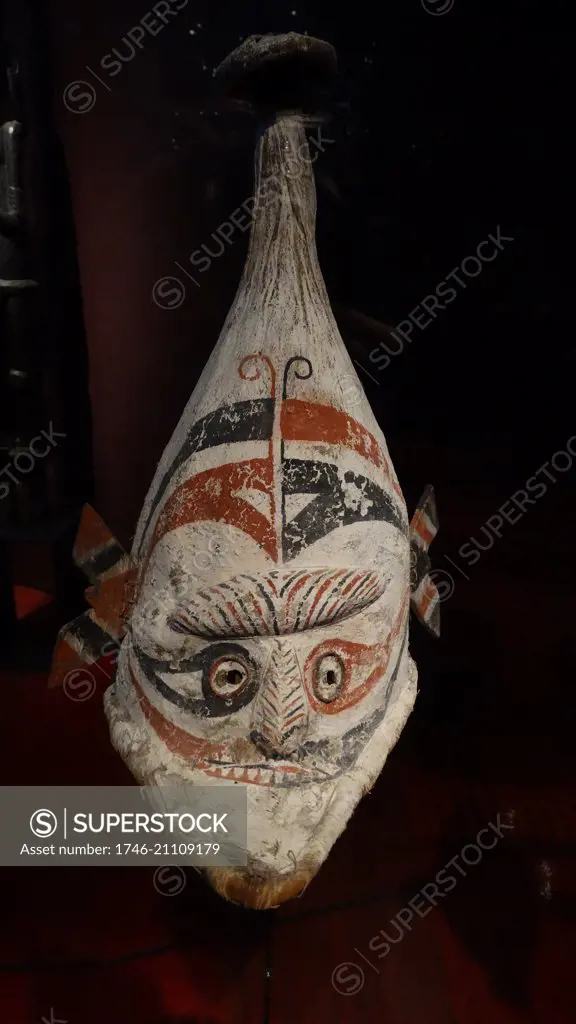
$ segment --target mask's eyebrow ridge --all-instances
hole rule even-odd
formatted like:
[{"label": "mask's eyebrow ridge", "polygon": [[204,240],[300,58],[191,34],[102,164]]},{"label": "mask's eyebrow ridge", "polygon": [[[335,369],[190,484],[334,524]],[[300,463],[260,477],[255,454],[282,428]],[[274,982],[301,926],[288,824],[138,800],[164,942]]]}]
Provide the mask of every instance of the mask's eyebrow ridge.
[{"label": "mask's eyebrow ridge", "polygon": [[229,579],[198,590],[187,596],[186,601],[169,617],[168,626],[178,632],[213,639],[285,635],[335,623],[350,617],[379,599],[385,591],[389,578],[388,573],[360,568],[349,567],[275,571],[268,573],[239,574]]}]

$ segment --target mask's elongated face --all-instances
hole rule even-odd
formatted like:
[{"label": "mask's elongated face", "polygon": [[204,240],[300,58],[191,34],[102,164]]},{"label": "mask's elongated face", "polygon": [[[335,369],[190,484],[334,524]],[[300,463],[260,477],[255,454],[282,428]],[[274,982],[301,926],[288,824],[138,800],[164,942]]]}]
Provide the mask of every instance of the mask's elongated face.
[{"label": "mask's elongated face", "polygon": [[[364,792],[372,785],[413,704],[417,676],[407,646],[410,582],[410,554],[406,508],[384,441],[332,318],[315,254],[313,224],[313,184],[309,169],[298,181],[278,175],[279,195],[255,221],[246,273],[223,333],[161,462],[143,510],[132,555],[139,572],[137,597],[107,705],[114,743],[140,781],[161,783],[173,777],[202,784],[233,781],[248,788],[248,868],[211,869],[211,881],[221,893],[252,906],[273,906],[299,891],[316,871]],[[289,117],[271,126],[261,143],[260,155],[279,168],[288,145],[307,146],[298,119]],[[311,228],[303,216],[312,209]]]}]

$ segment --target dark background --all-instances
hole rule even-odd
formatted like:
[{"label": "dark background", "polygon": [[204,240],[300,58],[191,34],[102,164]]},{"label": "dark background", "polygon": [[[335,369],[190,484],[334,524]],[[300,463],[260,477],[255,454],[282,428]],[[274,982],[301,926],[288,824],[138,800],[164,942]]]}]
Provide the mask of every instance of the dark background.
[{"label": "dark background", "polygon": [[[413,625],[411,646],[421,674],[416,709],[379,781],[303,899],[263,917],[227,907],[206,891],[196,875],[176,900],[157,897],[145,870],[41,872],[14,871],[5,913],[14,933],[3,932],[8,1021],[33,1021],[53,1007],[72,1024],[100,1020],[167,1024],[356,1021],[402,1024],[568,1024],[576,1019],[570,956],[576,937],[574,726],[576,649],[574,618],[576,465],[547,482],[548,491],[471,566],[458,551],[472,536],[488,544],[481,527],[576,433],[573,281],[573,32],[552,10],[524,3],[495,9],[461,0],[439,17],[426,12],[417,0],[338,7],[320,3],[215,5],[189,3],[112,78],[99,65],[115,46],[126,56],[125,35],[150,9],[135,0],[57,1],[46,14],[55,118],[67,165],[77,240],[87,350],[96,507],[121,540],[129,545],[152,473],[217,338],[239,281],[248,239],[240,233],[175,309],[160,309],[151,298],[156,280],[190,266],[189,258],[251,193],[254,124],[215,101],[212,70],[247,34],[304,30],[336,45],[340,68],[326,150],[317,160],[319,258],[341,330],[386,438],[411,511],[426,483],[436,486],[441,528],[431,552],[445,584],[442,639],[436,644]],[[10,678],[4,733],[19,737],[18,753],[6,742],[4,781],[128,782],[109,748],[99,701],[80,707],[45,691],[45,677]],[[369,938],[497,813],[509,815],[516,831],[389,955],[378,978],[367,966],[363,993],[347,998],[332,991],[331,969],[365,951]],[[515,240],[424,330],[381,372],[368,356],[386,330],[406,316],[498,227]],[[80,92],[62,94],[77,79],[94,85],[93,106],[80,113]],[[66,388],[87,391],[86,380],[61,368]]]}]

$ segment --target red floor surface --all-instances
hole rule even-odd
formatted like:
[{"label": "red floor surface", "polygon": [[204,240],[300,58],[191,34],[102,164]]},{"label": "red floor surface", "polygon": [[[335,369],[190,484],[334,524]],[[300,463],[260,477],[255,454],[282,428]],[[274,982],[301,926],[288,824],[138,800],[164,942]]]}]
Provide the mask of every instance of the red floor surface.
[{"label": "red floor surface", "polygon": [[[3,868],[0,938],[0,1024],[37,1024],[60,1021],[70,1024],[356,1024],[574,1024],[576,1013],[573,956],[576,947],[575,796],[570,749],[562,740],[570,731],[569,705],[563,723],[539,697],[542,678],[551,678],[551,645],[545,628],[527,629],[535,598],[521,583],[502,578],[486,611],[488,642],[471,657],[470,637],[479,624],[468,619],[465,596],[448,611],[443,647],[422,655],[428,674],[414,715],[372,793],[364,800],[319,875],[301,898],[272,913],[248,912],[222,902],[192,870],[181,893],[164,897],[154,889],[152,868]],[[0,777],[3,784],[129,784],[132,780],[110,746],[101,701],[110,670],[101,665],[97,693],[81,703],[46,687],[45,675],[0,674],[3,697],[0,730]],[[397,937],[392,918],[497,816],[512,827],[423,918],[416,917],[383,959],[369,944],[381,929]],[[474,583],[477,608],[484,587],[480,567]],[[558,603],[549,612],[558,626]],[[506,622],[506,608],[517,607]],[[498,645],[507,630],[507,645]]]}]

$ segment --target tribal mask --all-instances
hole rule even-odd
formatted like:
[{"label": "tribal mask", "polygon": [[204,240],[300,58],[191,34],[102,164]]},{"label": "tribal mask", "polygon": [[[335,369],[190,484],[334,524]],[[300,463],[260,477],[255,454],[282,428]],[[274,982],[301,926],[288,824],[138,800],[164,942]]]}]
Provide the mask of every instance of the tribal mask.
[{"label": "tribal mask", "polygon": [[[221,336],[160,463],[142,511],[131,556],[104,557],[96,591],[118,593],[118,581],[134,581],[115,681],[105,696],[112,741],[140,783],[150,785],[177,781],[245,786],[248,799],[248,866],[207,870],[209,881],[222,895],[248,906],[270,908],[299,893],[315,874],[361,798],[374,783],[411,710],[418,676],[408,650],[409,605],[435,633],[438,629],[438,595],[428,575],[427,548],[437,529],[432,489],[428,489],[411,525],[383,435],[366,399],[331,312],[315,249],[315,189],[302,117],[281,114],[262,132],[257,151],[255,212],[245,273]],[[91,627],[110,632],[110,598],[92,601]],[[79,619],[61,640],[91,659]],[[78,540],[77,559],[97,566],[94,549]],[[113,540],[100,538],[101,552],[113,550]]]}]

